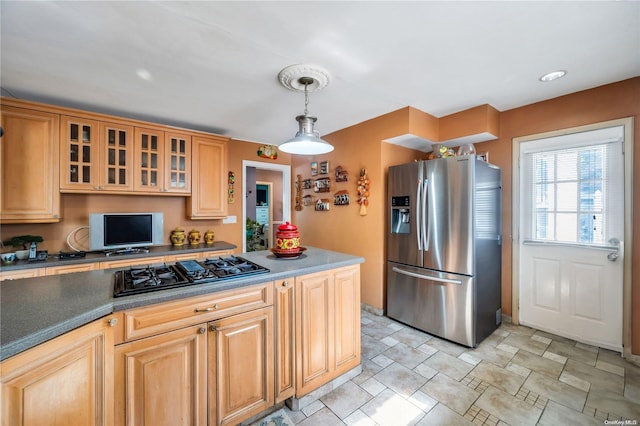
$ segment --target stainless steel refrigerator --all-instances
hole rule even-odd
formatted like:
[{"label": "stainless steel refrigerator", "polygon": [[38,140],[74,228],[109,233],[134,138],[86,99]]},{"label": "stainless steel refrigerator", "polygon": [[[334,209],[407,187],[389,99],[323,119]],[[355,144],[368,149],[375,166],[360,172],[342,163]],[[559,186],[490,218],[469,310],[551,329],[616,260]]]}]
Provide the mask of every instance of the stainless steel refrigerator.
[{"label": "stainless steel refrigerator", "polygon": [[501,169],[481,160],[473,154],[425,161],[390,167],[388,173],[389,227],[387,235],[387,315],[401,322],[435,335],[473,348],[495,330],[501,322]]}]

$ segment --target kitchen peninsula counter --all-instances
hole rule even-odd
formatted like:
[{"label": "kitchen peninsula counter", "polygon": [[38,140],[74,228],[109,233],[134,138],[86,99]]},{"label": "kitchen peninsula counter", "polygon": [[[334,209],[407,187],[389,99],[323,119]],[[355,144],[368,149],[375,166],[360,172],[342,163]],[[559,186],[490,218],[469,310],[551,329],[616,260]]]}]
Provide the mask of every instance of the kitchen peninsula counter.
[{"label": "kitchen peninsula counter", "polygon": [[267,273],[210,283],[197,284],[178,288],[116,298],[113,297],[114,269],[6,281],[0,282],[0,361],[76,328],[117,311],[226,290],[248,286],[255,284],[363,263],[365,259],[361,257],[310,247],[297,259],[278,259],[269,250],[237,254],[271,270]]}]

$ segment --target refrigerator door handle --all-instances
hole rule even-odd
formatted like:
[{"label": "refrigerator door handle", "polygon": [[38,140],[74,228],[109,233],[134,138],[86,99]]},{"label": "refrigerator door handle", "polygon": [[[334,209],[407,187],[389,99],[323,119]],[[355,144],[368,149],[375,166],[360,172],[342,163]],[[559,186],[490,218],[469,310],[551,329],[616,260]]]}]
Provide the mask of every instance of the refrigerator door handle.
[{"label": "refrigerator door handle", "polygon": [[418,248],[419,252],[423,250],[422,243],[422,237],[421,220],[422,216],[421,212],[422,202],[421,196],[422,192],[422,178],[418,179],[416,198],[416,228]]},{"label": "refrigerator door handle", "polygon": [[423,242],[425,251],[429,251],[430,239],[430,229],[427,218],[428,218],[429,214],[428,191],[429,181],[428,179],[424,179],[423,191],[422,196],[422,233]]},{"label": "refrigerator door handle", "polygon": [[395,272],[405,275],[421,279],[438,282],[447,283],[451,284],[462,285],[462,281],[460,280],[442,278],[433,276],[420,274],[408,271],[403,270],[397,267],[393,267],[392,270]]}]

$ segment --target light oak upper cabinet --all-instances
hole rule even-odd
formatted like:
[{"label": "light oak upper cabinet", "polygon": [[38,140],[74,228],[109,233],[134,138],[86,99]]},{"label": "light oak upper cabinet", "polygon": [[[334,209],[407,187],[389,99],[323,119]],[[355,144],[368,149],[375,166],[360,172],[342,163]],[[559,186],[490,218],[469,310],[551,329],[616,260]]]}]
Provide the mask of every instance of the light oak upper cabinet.
[{"label": "light oak upper cabinet", "polygon": [[128,192],[133,191],[133,127],[128,125],[99,121],[83,118],[68,116],[61,116],[61,138],[60,189],[64,192],[97,192],[101,191]]},{"label": "light oak upper cabinet", "polygon": [[115,350],[115,425],[145,426],[170,425],[207,425],[207,350],[206,323],[168,332],[117,346]]},{"label": "light oak upper cabinet", "polygon": [[209,376],[217,381],[209,384],[209,401],[210,417],[212,425],[234,425],[269,408],[274,404],[273,343],[273,307],[267,307],[225,318],[209,324]]},{"label": "light oak upper cabinet", "polygon": [[296,334],[295,338],[296,350],[296,397],[302,396],[355,367],[360,364],[360,274],[359,265],[347,267],[296,277]]},{"label": "light oak upper cabinet", "polygon": [[50,425],[54,426],[85,425],[112,425],[114,416],[113,383],[113,330],[108,318],[93,322],[6,360],[0,364],[2,393],[2,425]]},{"label": "light oak upper cabinet", "polygon": [[227,179],[227,139],[200,135],[193,135],[192,140],[192,195],[186,200],[186,214],[188,219],[216,219],[226,217],[227,213],[227,199],[226,195]]},{"label": "light oak upper cabinet", "polygon": [[59,156],[59,115],[9,106],[3,104],[1,110],[1,119],[3,135],[0,139],[0,223],[45,223],[58,222],[60,218],[60,201],[58,168]]}]

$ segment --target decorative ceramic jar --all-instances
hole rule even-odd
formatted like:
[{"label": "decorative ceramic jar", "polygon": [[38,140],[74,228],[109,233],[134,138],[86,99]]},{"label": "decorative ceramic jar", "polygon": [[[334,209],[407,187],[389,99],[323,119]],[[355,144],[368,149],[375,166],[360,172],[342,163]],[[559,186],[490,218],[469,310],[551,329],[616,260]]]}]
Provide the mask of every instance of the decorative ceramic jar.
[{"label": "decorative ceramic jar", "polygon": [[189,232],[188,237],[189,244],[194,245],[195,245],[199,244],[201,239],[201,235],[199,231],[194,229]]},{"label": "decorative ceramic jar", "polygon": [[171,243],[175,246],[180,246],[184,245],[185,241],[185,233],[183,229],[177,228],[172,231],[171,232],[170,239]]},{"label": "decorative ceramic jar", "polygon": [[214,231],[210,230],[207,230],[204,235],[204,242],[207,244],[214,244],[215,240],[215,235]]},{"label": "decorative ceramic jar", "polygon": [[300,251],[300,240],[299,233],[296,226],[287,222],[279,226],[276,235],[276,244],[275,251],[282,253],[296,253]]}]

